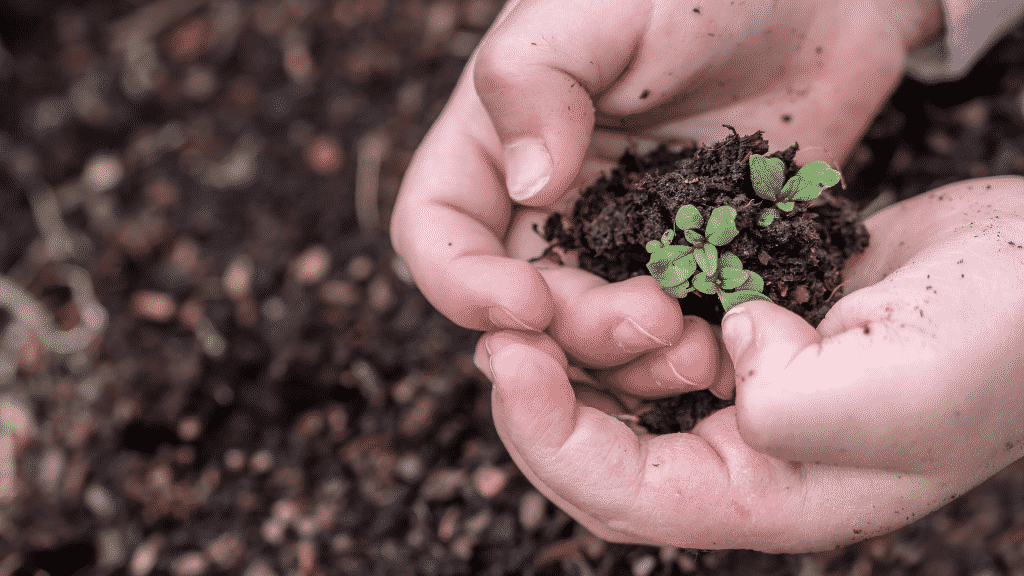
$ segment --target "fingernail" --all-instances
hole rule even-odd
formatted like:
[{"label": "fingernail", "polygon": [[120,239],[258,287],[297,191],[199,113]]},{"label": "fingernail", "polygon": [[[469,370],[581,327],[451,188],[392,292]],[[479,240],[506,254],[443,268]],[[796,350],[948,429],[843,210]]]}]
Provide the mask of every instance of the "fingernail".
[{"label": "fingernail", "polygon": [[634,348],[658,346],[662,347],[670,345],[645,330],[631,318],[628,317],[613,330],[613,340],[621,347],[626,348]]},{"label": "fingernail", "polygon": [[661,387],[674,390],[679,388],[680,381],[695,390],[701,388],[691,380],[681,375],[675,367],[673,363],[667,358],[662,358],[654,364],[652,371],[652,377]]},{"label": "fingernail", "polygon": [[511,311],[504,307],[494,307],[489,310],[489,318],[496,328],[501,329],[526,330],[532,332],[537,332],[537,330],[518,319]]},{"label": "fingernail", "polygon": [[734,360],[738,359],[746,353],[754,338],[754,327],[748,314],[743,309],[737,308],[732,310],[723,317],[722,324],[723,339]]},{"label": "fingernail", "polygon": [[510,197],[517,202],[522,202],[536,195],[550,180],[553,168],[550,155],[541,140],[534,138],[524,138],[505,147],[506,173],[507,183]]}]

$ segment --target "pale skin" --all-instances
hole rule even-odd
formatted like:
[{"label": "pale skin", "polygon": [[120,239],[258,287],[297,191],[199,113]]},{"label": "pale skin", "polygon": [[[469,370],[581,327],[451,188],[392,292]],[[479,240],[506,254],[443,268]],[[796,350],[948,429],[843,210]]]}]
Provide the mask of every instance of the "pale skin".
[{"label": "pale skin", "polygon": [[[762,128],[774,149],[801,142],[800,164],[818,158],[839,165],[901,76],[904,53],[935,38],[942,28],[936,2],[818,1],[795,8],[786,2],[596,2],[537,0],[510,3],[477,49],[449,103],[412,161],[392,218],[392,240],[426,297],[454,322],[486,333],[478,345],[477,364],[494,383],[495,426],[519,467],[542,492],[601,537],[614,541],[786,552],[828,549],[892,530],[947,502],[1024,454],[1024,404],[1017,400],[1023,387],[1024,289],[1024,188],[1019,179],[1002,178],[956,184],[896,205],[867,221],[873,242],[866,253],[847,264],[845,295],[817,329],[770,302],[743,304],[717,328],[680,312],[678,301],[663,294],[650,276],[612,284],[571,266],[527,264],[543,244],[530,227],[556,208],[564,213],[575,189],[615,163],[624,146],[641,140],[720,139],[731,123],[742,134]],[[617,417],[647,398],[705,388],[738,403],[702,421],[692,433],[655,437],[638,433]],[[744,322],[754,325],[753,344],[744,352],[738,345]]]}]

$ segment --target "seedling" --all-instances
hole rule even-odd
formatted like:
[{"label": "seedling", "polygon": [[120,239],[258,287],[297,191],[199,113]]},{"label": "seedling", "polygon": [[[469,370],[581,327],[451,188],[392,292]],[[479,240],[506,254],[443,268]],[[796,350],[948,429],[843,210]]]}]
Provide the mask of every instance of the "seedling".
[{"label": "seedling", "polygon": [[764,282],[760,275],[752,271],[743,270],[741,260],[734,254],[729,252],[722,255],[719,267],[714,273],[698,272],[693,279],[693,285],[699,291],[705,294],[718,296],[726,313],[735,305],[754,300],[771,300],[763,294]]},{"label": "seedling", "polygon": [[739,303],[755,299],[767,299],[761,292],[764,286],[763,280],[755,273],[743,270],[739,258],[729,252],[723,255],[721,261],[717,250],[739,235],[735,225],[736,209],[729,207],[718,207],[713,210],[703,231],[704,219],[694,205],[685,205],[678,210],[675,219],[675,224],[683,233],[683,244],[671,245],[675,237],[675,228],[667,230],[660,239],[647,242],[646,249],[652,255],[647,266],[652,275],[667,294],[681,299],[694,290],[711,295],[717,294],[726,311]]},{"label": "seedling", "polygon": [[774,158],[770,159],[758,154],[752,154],[749,159],[752,187],[759,197],[774,202],[775,206],[764,209],[759,216],[758,222],[763,226],[768,226],[784,212],[790,212],[795,208],[795,201],[808,201],[818,197],[823,189],[836,185],[841,179],[840,173],[821,161],[814,161],[802,166],[795,176],[784,182],[784,162],[780,159]]}]

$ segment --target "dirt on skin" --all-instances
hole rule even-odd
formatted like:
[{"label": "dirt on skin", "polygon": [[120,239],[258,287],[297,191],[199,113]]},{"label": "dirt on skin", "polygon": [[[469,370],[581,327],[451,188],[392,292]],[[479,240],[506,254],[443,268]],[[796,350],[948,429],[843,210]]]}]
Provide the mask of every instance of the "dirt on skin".
[{"label": "dirt on skin", "polygon": [[[556,213],[547,220],[543,234],[556,247],[577,252],[581,268],[614,282],[648,273],[646,243],[672,228],[676,212],[682,205],[694,205],[706,222],[714,208],[727,205],[737,210],[736,223],[739,235],[719,250],[736,254],[746,269],[758,273],[765,281],[764,293],[776,303],[817,325],[836,301],[842,297],[842,272],[846,259],[868,247],[869,236],[852,203],[825,191],[814,201],[797,203],[795,208],[765,227],[758,224],[759,213],[774,204],[757,196],[751,185],[748,160],[753,153],[783,160],[787,180],[800,169],[794,162],[797,144],[771,154],[761,132],[744,137],[734,134],[713,145],[672,150],[662,147],[641,158],[627,152],[617,169],[582,192],[568,220]],[[733,404],[704,391],[654,401],[640,416],[642,424],[653,433],[688,431],[701,419],[717,409]],[[694,292],[679,301],[684,314],[697,316],[718,325],[725,310],[717,297]]]}]

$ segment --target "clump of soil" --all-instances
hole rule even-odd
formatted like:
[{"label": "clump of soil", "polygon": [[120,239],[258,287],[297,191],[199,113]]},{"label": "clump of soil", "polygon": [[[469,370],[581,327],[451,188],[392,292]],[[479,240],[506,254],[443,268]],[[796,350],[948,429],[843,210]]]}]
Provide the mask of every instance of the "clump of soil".
[{"label": "clump of soil", "polygon": [[[750,181],[748,159],[754,153],[783,160],[787,180],[800,169],[794,162],[798,145],[767,155],[768,144],[760,132],[742,138],[733,129],[733,134],[715,145],[670,150],[664,146],[643,157],[626,152],[617,169],[582,192],[569,219],[554,213],[545,224],[544,237],[555,246],[578,253],[580,267],[613,282],[648,274],[646,242],[658,238],[673,225],[675,214],[682,205],[693,204],[707,222],[712,210],[722,205],[736,208],[738,236],[720,251],[736,253],[746,270],[754,271],[764,279],[766,296],[816,326],[842,294],[842,272],[846,259],[868,247],[869,237],[852,204],[825,191],[812,202],[798,202],[796,208],[765,228],[756,222],[761,210],[773,204],[755,195]],[[642,424],[653,433],[687,431],[711,412],[733,404],[702,391],[656,401],[639,416]],[[679,301],[684,314],[698,316],[717,326],[725,312],[717,297],[694,292]]]}]

